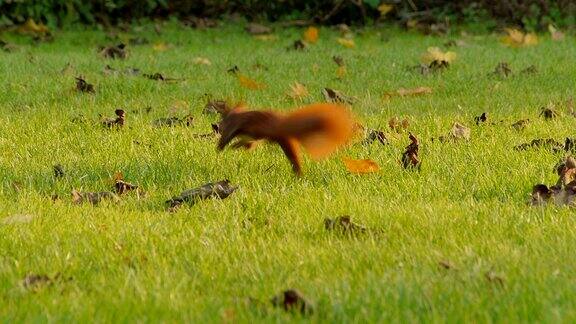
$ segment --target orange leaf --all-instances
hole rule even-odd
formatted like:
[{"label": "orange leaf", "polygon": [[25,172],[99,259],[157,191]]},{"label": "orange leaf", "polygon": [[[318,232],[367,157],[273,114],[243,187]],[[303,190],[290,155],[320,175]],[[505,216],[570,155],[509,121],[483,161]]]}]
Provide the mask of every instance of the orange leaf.
[{"label": "orange leaf", "polygon": [[257,90],[262,89],[266,87],[265,85],[240,74],[238,74],[238,79],[241,86],[252,90]]},{"label": "orange leaf", "polygon": [[377,163],[369,159],[362,159],[356,160],[347,158],[343,158],[343,161],[348,171],[352,173],[362,174],[367,173],[372,173],[376,172],[380,170],[380,168]]},{"label": "orange leaf", "polygon": [[309,43],[311,43],[313,44],[317,42],[319,37],[319,30],[315,27],[310,27],[306,29],[303,35],[304,40]]},{"label": "orange leaf", "polygon": [[353,39],[339,38],[337,40],[338,43],[347,48],[353,48],[355,47],[355,43]]}]

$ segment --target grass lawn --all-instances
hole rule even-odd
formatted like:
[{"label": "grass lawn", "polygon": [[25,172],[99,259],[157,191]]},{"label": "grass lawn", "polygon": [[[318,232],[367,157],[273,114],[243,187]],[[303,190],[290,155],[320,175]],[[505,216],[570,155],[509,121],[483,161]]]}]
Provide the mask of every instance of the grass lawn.
[{"label": "grass lawn", "polygon": [[[391,29],[369,29],[355,35],[356,48],[346,48],[337,43],[338,31],[321,28],[319,41],[303,52],[286,50],[303,30],[278,28],[275,41],[260,40],[233,26],[197,31],[169,25],[158,36],[149,25],[128,34],[149,38],[149,45],[130,46],[127,60],[104,59],[97,54],[98,45],[114,44],[100,31],[57,31],[54,42],[32,46],[29,39],[6,34],[1,37],[20,46],[15,53],[0,52],[0,317],[3,322],[27,321],[168,322],[249,322],[307,320],[318,322],[552,322],[576,320],[575,277],[576,216],[568,207],[532,207],[527,204],[533,184],[556,182],[553,166],[565,155],[543,148],[517,152],[513,147],[536,138],[554,138],[560,142],[574,134],[575,119],[565,112],[565,102],[574,92],[576,46],[572,37],[557,43],[544,34],[537,46],[516,49],[503,46],[498,35],[481,35],[433,37]],[[216,151],[216,139],[193,137],[208,132],[218,116],[201,114],[208,94],[259,109],[285,110],[324,100],[320,90],[326,86],[357,98],[351,109],[364,126],[385,130],[390,144],[352,145],[320,163],[305,158],[303,178],[296,178],[278,146],[263,145],[252,151]],[[226,200],[208,200],[168,213],[164,201],[184,190],[224,178],[241,187]],[[118,204],[74,205],[70,197],[71,190],[109,191],[115,171],[147,191],[143,199],[128,193]],[[250,297],[265,301],[287,288],[296,288],[315,305],[310,318],[272,308],[262,311],[245,301]],[[428,47],[462,39],[467,45],[449,48],[459,56],[447,70],[426,77],[411,69]],[[392,133],[387,121],[394,116],[410,119],[409,130],[420,139],[421,172],[407,171],[400,166],[400,156],[409,142],[407,133]],[[324,218],[351,214],[352,220],[374,231],[350,238],[324,230]],[[118,70],[130,67],[185,80],[177,82],[152,81],[140,76],[102,74],[106,64]],[[374,160],[382,167],[378,173],[362,175],[349,174],[342,162],[343,157]],[[447,134],[456,120],[471,128],[471,140],[457,143],[441,143],[430,139]],[[113,132],[98,125],[99,114],[112,117],[117,107],[127,111],[125,128]],[[153,128],[153,119],[194,114],[193,127]],[[235,65],[247,76],[267,86],[260,90],[245,89],[227,70]],[[385,92],[424,86],[434,89],[430,95],[385,98]],[[308,87],[310,97],[295,101],[285,95],[296,80]],[[51,282],[27,288],[21,283],[28,274],[59,276]],[[561,115],[551,122],[539,117],[539,108],[553,102]],[[81,75],[95,87],[96,94],[77,93],[74,77]],[[499,62],[508,62],[515,74],[507,78],[490,75]],[[337,79],[334,54],[343,57],[347,71],[343,79]],[[67,176],[55,181],[52,166],[61,163]],[[509,125],[526,117],[532,121],[520,132]],[[473,118],[487,111],[489,122],[476,127]],[[534,75],[519,72],[532,64],[538,68]],[[212,65],[195,64],[194,57],[208,58]],[[81,114],[88,120],[82,124],[70,121]],[[164,52],[152,47],[161,41],[168,46]],[[439,262],[453,265],[445,270]]]}]

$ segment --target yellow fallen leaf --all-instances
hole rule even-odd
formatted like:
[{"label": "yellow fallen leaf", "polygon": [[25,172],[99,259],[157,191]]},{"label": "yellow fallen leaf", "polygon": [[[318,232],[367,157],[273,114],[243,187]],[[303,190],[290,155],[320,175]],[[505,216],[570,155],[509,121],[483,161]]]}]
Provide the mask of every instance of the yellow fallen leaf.
[{"label": "yellow fallen leaf", "polygon": [[162,52],[168,50],[169,46],[164,42],[161,42],[157,43],[152,46],[154,51]]},{"label": "yellow fallen leaf", "polygon": [[364,159],[354,160],[356,159],[343,158],[342,160],[346,167],[349,172],[354,173],[361,174],[378,172],[380,169],[379,165],[375,162],[369,159]]},{"label": "yellow fallen leaf", "polygon": [[336,71],[337,78],[341,79],[344,78],[347,73],[346,67],[344,66],[339,66]]},{"label": "yellow fallen leaf", "polygon": [[564,40],[565,37],[564,33],[558,30],[551,24],[549,24],[548,27],[548,29],[551,35],[551,38],[555,41],[560,41]]},{"label": "yellow fallen leaf", "polygon": [[313,44],[317,42],[319,37],[319,30],[315,27],[310,27],[306,29],[303,35],[304,40],[309,43],[311,43]]},{"label": "yellow fallen leaf", "polygon": [[443,52],[437,47],[429,47],[426,52],[422,56],[422,62],[428,65],[433,62],[442,63],[450,63],[457,58],[456,53],[451,51]]},{"label": "yellow fallen leaf", "polygon": [[526,34],[519,30],[514,28],[505,28],[507,35],[501,38],[501,41],[504,45],[516,48],[518,47],[533,46],[538,44],[538,38],[536,34],[532,33],[526,33]]},{"label": "yellow fallen leaf", "polygon": [[30,19],[27,19],[25,23],[19,27],[18,26],[18,31],[22,33],[40,34],[44,34],[49,32],[49,30],[43,23],[39,23],[37,24],[33,19],[29,18]]},{"label": "yellow fallen leaf", "polygon": [[240,85],[243,87],[253,90],[257,90],[262,89],[266,87],[265,85],[249,78],[241,74],[237,75]]},{"label": "yellow fallen leaf", "polygon": [[388,4],[384,3],[380,5],[377,8],[380,13],[381,16],[385,16],[386,15],[394,9],[394,5],[392,4]]},{"label": "yellow fallen leaf", "polygon": [[211,61],[206,58],[200,57],[195,57],[192,62],[195,64],[200,65],[206,65],[210,66],[212,64]]},{"label": "yellow fallen leaf", "polygon": [[353,39],[339,38],[338,37],[337,41],[339,44],[347,48],[353,48],[355,47],[355,43]]},{"label": "yellow fallen leaf", "polygon": [[279,38],[275,35],[269,34],[264,34],[262,35],[256,35],[255,34],[254,39],[262,41],[275,41]]},{"label": "yellow fallen leaf", "polygon": [[291,88],[289,92],[288,91],[288,96],[295,100],[307,97],[309,96],[309,93],[306,87],[302,84],[298,82],[294,82],[290,87]]}]

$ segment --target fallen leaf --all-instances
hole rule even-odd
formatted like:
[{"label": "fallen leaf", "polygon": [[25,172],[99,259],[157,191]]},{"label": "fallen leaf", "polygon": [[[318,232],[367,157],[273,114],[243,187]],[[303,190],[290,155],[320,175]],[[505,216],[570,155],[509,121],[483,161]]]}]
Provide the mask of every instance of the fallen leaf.
[{"label": "fallen leaf", "polygon": [[379,172],[380,168],[377,163],[369,159],[362,159],[356,160],[347,158],[343,158],[343,161],[348,171],[351,173],[362,174]]},{"label": "fallen leaf", "polygon": [[332,59],[339,67],[343,67],[345,66],[344,59],[340,56],[336,56],[336,55],[332,57]]},{"label": "fallen leaf", "polygon": [[494,75],[505,78],[511,76],[513,73],[508,63],[506,62],[499,62],[493,72],[493,76]]},{"label": "fallen leaf", "polygon": [[551,24],[549,24],[548,27],[548,29],[551,35],[552,40],[556,41],[560,41],[564,40],[565,36],[564,33],[558,30]]},{"label": "fallen leaf", "polygon": [[416,88],[407,89],[405,88],[401,88],[397,90],[394,92],[389,92],[385,93],[385,97],[391,97],[396,95],[399,96],[403,97],[410,96],[417,96],[421,95],[430,94],[433,92],[431,87],[418,87]]},{"label": "fallen leaf", "polygon": [[406,148],[405,152],[402,155],[402,164],[405,169],[421,169],[421,162],[418,156],[419,146],[419,142],[417,138],[413,134],[409,133],[409,138],[411,142]]},{"label": "fallen leaf", "polygon": [[394,9],[394,5],[393,4],[381,3],[377,8],[377,9],[380,13],[380,16],[385,16],[389,13]]},{"label": "fallen leaf", "polygon": [[75,204],[80,204],[88,202],[93,205],[97,205],[102,201],[106,200],[114,202],[118,202],[119,198],[115,194],[111,192],[81,192],[73,189],[72,194],[72,202]]},{"label": "fallen leaf", "polygon": [[549,107],[542,107],[540,112],[539,116],[544,118],[544,119],[548,121],[556,118],[557,116],[558,118],[558,114],[553,108]]},{"label": "fallen leaf", "polygon": [[115,182],[114,187],[115,193],[119,195],[123,195],[125,193],[132,191],[136,191],[141,192],[138,186],[127,182],[121,179],[116,179]]},{"label": "fallen leaf", "polygon": [[288,289],[275,296],[270,300],[273,306],[281,308],[288,312],[298,312],[303,315],[309,315],[313,313],[313,306],[301,293],[296,290],[292,289]]},{"label": "fallen leaf", "polygon": [[124,59],[127,57],[127,53],[125,44],[121,43],[121,44],[102,47],[99,49],[99,53],[102,57],[106,58],[115,59]]},{"label": "fallen leaf", "polygon": [[109,118],[107,117],[102,119],[101,122],[102,126],[106,127],[107,128],[120,128],[124,126],[126,114],[124,110],[120,109],[116,109],[115,112],[116,118]]},{"label": "fallen leaf", "polygon": [[538,38],[536,34],[532,33],[525,33],[517,29],[513,28],[506,28],[505,31],[507,35],[501,38],[501,42],[505,45],[511,47],[516,48],[520,47],[533,46],[538,44]]},{"label": "fallen leaf", "polygon": [[350,97],[346,96],[340,92],[340,91],[328,88],[323,88],[322,93],[326,101],[329,102],[338,103],[353,104],[355,100],[355,98]]},{"label": "fallen leaf", "polygon": [[516,146],[513,148],[516,150],[525,150],[533,148],[544,148],[551,149],[552,152],[558,152],[563,150],[564,149],[564,145],[551,138],[541,138],[539,139],[535,139],[528,143],[524,143]]},{"label": "fallen leaf", "polygon": [[268,34],[272,32],[272,29],[266,26],[260,24],[254,23],[249,23],[245,29],[247,32],[253,35],[255,35]]},{"label": "fallen leaf", "polygon": [[471,129],[457,122],[455,122],[452,127],[452,128],[450,132],[450,137],[455,140],[463,139],[466,140],[470,140]]},{"label": "fallen leaf", "polygon": [[513,124],[512,123],[512,127],[518,131],[525,129],[527,125],[530,121],[530,119],[523,119],[518,121]]},{"label": "fallen leaf", "polygon": [[224,199],[231,195],[239,186],[232,186],[229,180],[217,181],[219,182],[209,183],[205,184],[199,187],[184,191],[179,196],[175,196],[166,202],[169,206],[172,211],[174,210],[184,203],[194,204],[200,200],[212,198]]},{"label": "fallen leaf", "polygon": [[142,75],[148,79],[156,81],[163,81],[167,82],[178,81],[182,81],[186,79],[180,78],[171,78],[167,77],[160,73],[155,73],[151,74],[144,74]]},{"label": "fallen leaf", "polygon": [[203,110],[204,115],[205,114],[213,114],[217,113],[221,115],[223,115],[227,113],[231,110],[231,108],[227,103],[226,101],[222,100],[211,100],[206,103],[206,104]]},{"label": "fallen leaf", "polygon": [[49,285],[53,283],[53,281],[49,276],[45,275],[31,274],[29,274],[25,276],[25,277],[22,281],[22,286],[27,289],[37,289],[43,286]]},{"label": "fallen leaf", "polygon": [[304,31],[303,36],[304,41],[308,42],[309,43],[314,44],[318,41],[319,37],[319,32],[318,28],[312,26],[310,27],[309,27]]},{"label": "fallen leaf", "polygon": [[62,178],[65,176],[65,172],[62,165],[58,164],[57,164],[53,166],[54,178],[59,179],[57,178]]},{"label": "fallen leaf", "polygon": [[339,38],[338,37],[337,41],[339,44],[347,48],[353,48],[356,46],[354,41],[353,39]]},{"label": "fallen leaf", "polygon": [[160,42],[153,44],[153,46],[152,47],[154,51],[161,52],[167,51],[169,49],[169,45],[164,42]]},{"label": "fallen leaf", "polygon": [[451,51],[443,52],[437,47],[429,47],[426,52],[422,56],[422,62],[427,65],[431,67],[433,66],[438,67],[446,67],[450,64],[456,59],[457,55],[456,53]]},{"label": "fallen leaf", "polygon": [[357,224],[351,221],[351,217],[346,215],[344,216],[339,216],[333,219],[327,218],[324,219],[324,225],[326,230],[331,231],[338,232],[342,234],[362,234],[367,232],[367,228],[365,226]]},{"label": "fallen leaf", "polygon": [[81,77],[76,77],[76,90],[80,92],[87,93],[95,93],[95,90],[93,85],[88,83]]},{"label": "fallen leaf", "polygon": [[266,88],[266,84],[260,83],[241,74],[237,74],[237,77],[239,82],[242,87],[253,90],[258,90]]},{"label": "fallen leaf", "polygon": [[392,117],[388,122],[388,124],[391,130],[400,133],[403,131],[408,129],[409,125],[409,120],[406,118],[401,121],[400,121],[398,117]]},{"label": "fallen leaf", "polygon": [[211,61],[209,59],[202,57],[196,57],[192,60],[193,64],[200,65],[205,65],[209,66],[212,65]]},{"label": "fallen leaf", "polygon": [[24,34],[47,34],[50,32],[47,26],[40,22],[41,23],[36,23],[32,18],[28,18],[25,23],[18,27],[17,31]]},{"label": "fallen leaf", "polygon": [[486,122],[488,118],[486,112],[483,112],[481,115],[474,118],[476,125],[479,125]]},{"label": "fallen leaf", "polygon": [[363,145],[369,145],[376,141],[380,142],[383,146],[388,144],[388,140],[386,137],[384,132],[379,130],[375,130],[371,129],[371,131],[370,129],[362,142]]},{"label": "fallen leaf", "polygon": [[294,82],[291,86],[290,84],[290,90],[287,95],[294,100],[300,100],[309,96],[309,93],[306,87],[302,84],[298,82]]}]

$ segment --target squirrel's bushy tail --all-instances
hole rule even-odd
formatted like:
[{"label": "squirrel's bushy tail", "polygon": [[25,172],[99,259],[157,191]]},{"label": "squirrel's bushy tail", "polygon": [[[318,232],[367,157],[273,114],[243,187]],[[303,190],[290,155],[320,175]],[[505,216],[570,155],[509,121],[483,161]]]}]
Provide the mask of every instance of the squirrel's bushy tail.
[{"label": "squirrel's bushy tail", "polygon": [[350,140],[353,135],[354,121],[349,111],[343,106],[335,104],[325,103],[318,103],[302,107],[286,115],[282,120],[279,127],[279,132],[297,140],[314,159],[322,158],[332,153]]}]

